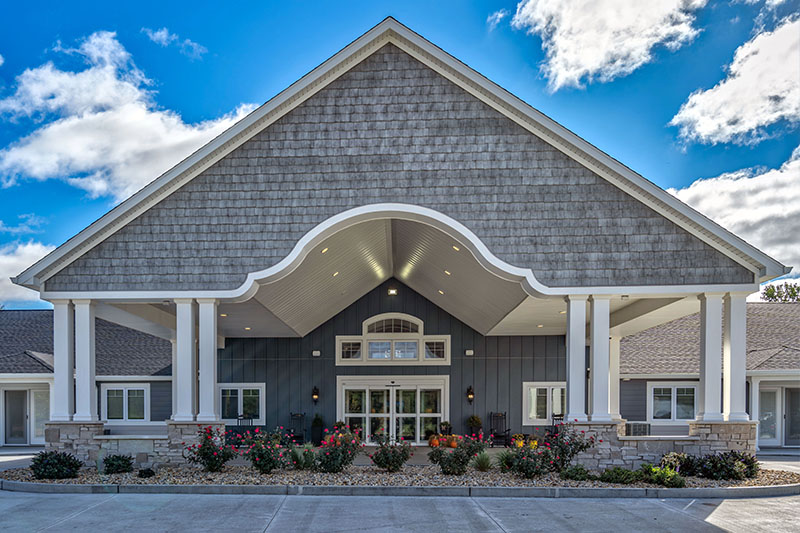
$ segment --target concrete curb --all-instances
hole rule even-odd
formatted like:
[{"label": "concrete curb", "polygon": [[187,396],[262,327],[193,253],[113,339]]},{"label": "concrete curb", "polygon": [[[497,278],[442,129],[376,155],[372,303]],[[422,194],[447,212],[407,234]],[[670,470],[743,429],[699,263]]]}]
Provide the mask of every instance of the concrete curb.
[{"label": "concrete curb", "polygon": [[800,484],[752,487],[710,488],[623,488],[543,487],[472,487],[444,486],[440,487],[412,486],[318,486],[278,485],[134,485],[98,484],[93,485],[23,482],[0,479],[0,490],[34,493],[75,494],[241,494],[268,495],[341,496],[477,497],[536,498],[648,498],[667,499],[671,498],[724,499],[790,496],[800,494]]}]

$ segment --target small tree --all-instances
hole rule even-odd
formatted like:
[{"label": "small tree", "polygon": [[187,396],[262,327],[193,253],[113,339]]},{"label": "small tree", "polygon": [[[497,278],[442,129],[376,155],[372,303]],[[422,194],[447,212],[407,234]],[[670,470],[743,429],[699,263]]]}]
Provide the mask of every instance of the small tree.
[{"label": "small tree", "polygon": [[794,283],[785,283],[781,285],[769,285],[764,288],[761,294],[761,299],[768,302],[779,302],[783,303],[796,302],[800,302],[800,284]]}]

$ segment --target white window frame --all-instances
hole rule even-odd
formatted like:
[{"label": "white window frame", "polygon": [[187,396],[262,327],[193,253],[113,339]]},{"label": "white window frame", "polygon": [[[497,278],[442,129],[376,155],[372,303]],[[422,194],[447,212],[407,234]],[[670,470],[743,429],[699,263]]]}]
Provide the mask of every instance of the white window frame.
[{"label": "white window frame", "polygon": [[[373,316],[362,322],[362,336],[336,336],[336,366],[393,366],[416,365],[447,366],[451,365],[450,335],[424,335],[424,323],[419,318],[403,313],[384,313]],[[387,319],[399,319],[408,321],[418,326],[418,333],[367,333],[368,326],[377,321]],[[394,359],[394,343],[398,341],[415,341],[417,345],[417,356],[412,359]],[[392,357],[388,359],[369,359],[368,354],[369,342],[382,342],[391,342],[391,349]],[[425,359],[425,342],[444,342],[445,348],[445,357],[441,359]],[[361,346],[361,355],[359,359],[342,358],[342,344],[348,342],[359,342]]]},{"label": "white window frame", "polygon": [[[523,400],[522,426],[548,425],[552,424],[552,390],[562,388],[566,389],[566,381],[537,382],[522,382],[522,389]],[[530,396],[530,390],[538,388],[548,388],[547,401],[547,411],[548,415],[546,419],[529,418],[530,408],[529,402]]]},{"label": "white window frame", "polygon": [[[265,397],[266,385],[263,383],[218,383],[217,385],[215,402],[218,408],[220,416],[222,415],[221,396],[222,389],[238,389],[238,413],[243,413],[243,389],[259,389],[259,409],[260,417],[252,420],[254,425],[265,425],[265,412],[266,404]],[[226,423],[230,425],[235,425],[238,419],[232,419],[220,418]]]},{"label": "white window frame", "polygon": [[[647,422],[653,425],[683,425],[696,419],[698,406],[698,389],[699,383],[689,381],[685,382],[647,381],[647,397],[646,401],[647,415]],[[671,419],[654,419],[652,411],[653,407],[653,394],[655,388],[671,388]],[[680,419],[676,418],[677,388],[690,388],[694,389],[694,416],[686,419]]]},{"label": "white window frame", "polygon": [[[115,425],[125,425],[150,423],[150,383],[120,383],[101,383],[101,418],[106,424]],[[128,420],[128,390],[144,390],[144,419]],[[107,413],[107,390],[123,390],[123,419],[118,419],[108,420]]]}]

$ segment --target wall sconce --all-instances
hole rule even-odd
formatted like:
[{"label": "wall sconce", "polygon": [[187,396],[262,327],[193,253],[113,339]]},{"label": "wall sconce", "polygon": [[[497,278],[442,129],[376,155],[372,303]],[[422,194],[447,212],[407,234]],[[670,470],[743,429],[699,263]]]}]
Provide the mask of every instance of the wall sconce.
[{"label": "wall sconce", "polygon": [[465,356],[474,356],[474,350],[470,349],[466,349],[468,350],[465,350]]},{"label": "wall sconce", "polygon": [[398,289],[396,288],[389,288],[388,291],[387,290],[389,296],[394,296],[398,294]]},{"label": "wall sconce", "polygon": [[318,387],[314,386],[312,390],[312,399],[315,405],[318,402],[319,398],[319,391]]},{"label": "wall sconce", "polygon": [[321,351],[319,350],[313,350],[312,353],[312,357],[320,357],[321,355]]},{"label": "wall sconce", "polygon": [[471,385],[467,388],[466,395],[467,399],[470,404],[472,404],[474,400],[475,396],[474,391],[472,386]]}]

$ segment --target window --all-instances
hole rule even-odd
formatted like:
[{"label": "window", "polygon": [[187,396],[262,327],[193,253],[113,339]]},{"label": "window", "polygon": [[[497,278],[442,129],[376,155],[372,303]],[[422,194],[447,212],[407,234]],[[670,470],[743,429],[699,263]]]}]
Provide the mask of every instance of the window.
[{"label": "window", "polygon": [[245,419],[251,419],[255,425],[263,425],[265,421],[264,413],[265,407],[265,384],[218,384],[218,398],[220,409],[220,416],[222,420],[234,424],[240,416]]},{"label": "window", "polygon": [[121,384],[104,383],[101,387],[101,417],[111,424],[118,423],[128,423],[149,422],[149,395],[150,389],[149,384]]},{"label": "window", "polygon": [[337,336],[336,359],[337,365],[354,365],[387,364],[391,365],[416,364],[446,365],[450,364],[449,336],[425,336],[423,330],[423,323],[415,317],[399,313],[387,313],[372,317],[362,323],[362,336],[358,337]]},{"label": "window", "polygon": [[523,425],[543,425],[552,423],[552,415],[562,416],[565,414],[566,402],[566,384],[562,382],[523,382]]},{"label": "window", "polygon": [[680,422],[695,419],[696,393],[696,384],[690,383],[668,382],[648,382],[648,395],[647,402],[648,422],[665,424]]}]

